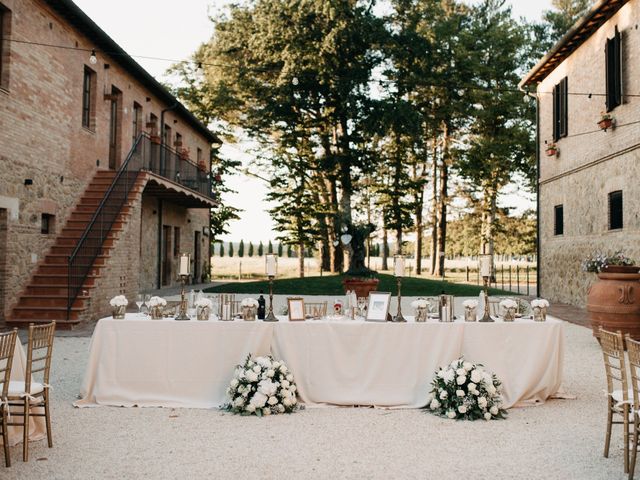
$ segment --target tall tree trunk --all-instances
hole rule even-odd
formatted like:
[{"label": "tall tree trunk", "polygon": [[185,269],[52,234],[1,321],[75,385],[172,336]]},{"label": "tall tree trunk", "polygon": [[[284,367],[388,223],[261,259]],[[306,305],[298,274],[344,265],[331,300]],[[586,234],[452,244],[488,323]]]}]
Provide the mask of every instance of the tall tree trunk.
[{"label": "tall tree trunk", "polygon": [[436,261],[438,250],[438,189],[438,172],[437,149],[437,139],[434,137],[432,144],[432,194],[431,217],[432,234],[431,235],[431,247],[430,251],[431,259],[431,267],[430,271],[431,275],[436,275]]},{"label": "tall tree trunk", "polygon": [[[340,214],[339,223],[340,229],[345,225],[349,230],[352,226],[352,212],[351,208],[353,188],[351,173],[351,158],[348,134],[348,129],[347,120],[344,116],[340,118],[340,129],[339,141],[341,153],[339,167],[341,189],[341,193],[339,201],[339,210]],[[342,232],[338,230],[337,235],[339,239]],[[350,261],[347,268],[350,268]]]},{"label": "tall tree trunk", "polygon": [[382,270],[388,270],[388,256],[389,252],[388,241],[388,232],[385,225],[384,227],[383,225],[383,230],[382,253]]},{"label": "tall tree trunk", "polygon": [[[420,189],[418,193],[414,195],[415,211],[414,209],[415,221],[415,232],[416,236],[415,251],[415,258],[416,274],[420,275],[422,271],[422,260],[423,240],[424,226],[423,219],[424,197],[424,186],[420,183]],[[419,172],[417,166],[414,166],[414,170],[413,175],[415,180],[418,181],[424,172],[424,165],[422,172]]]},{"label": "tall tree trunk", "polygon": [[334,273],[339,273],[343,271],[344,267],[344,254],[342,245],[339,239],[340,235],[340,229],[341,225],[338,204],[338,197],[336,180],[333,177],[330,182],[330,188],[331,206],[334,213],[331,218],[330,238],[331,244],[331,271]]},{"label": "tall tree trunk", "polygon": [[305,257],[304,244],[303,242],[299,242],[297,246],[298,254],[299,274],[299,278],[304,278],[305,274]]},{"label": "tall tree trunk", "polygon": [[448,125],[443,121],[443,149],[440,170],[439,218],[438,239],[438,276],[444,276],[446,244],[447,210],[448,196],[448,174],[449,152],[449,144]]}]

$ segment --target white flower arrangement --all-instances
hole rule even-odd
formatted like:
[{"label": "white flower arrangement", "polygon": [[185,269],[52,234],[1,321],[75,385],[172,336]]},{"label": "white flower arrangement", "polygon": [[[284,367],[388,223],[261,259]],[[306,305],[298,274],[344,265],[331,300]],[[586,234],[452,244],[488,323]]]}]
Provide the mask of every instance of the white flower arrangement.
[{"label": "white flower arrangement", "polygon": [[506,309],[512,308],[516,308],[518,307],[518,303],[512,299],[505,299],[500,302],[500,306]]},{"label": "white flower arrangement", "polygon": [[230,402],[222,407],[234,413],[245,415],[250,415],[254,414],[260,417],[273,414],[284,413],[292,413],[298,408],[296,395],[297,389],[293,376],[282,361],[276,361],[270,356],[260,356],[253,359],[250,353],[242,365],[238,365],[226,393]]},{"label": "white flower arrangement", "polygon": [[473,299],[468,299],[463,302],[463,307],[468,308],[477,308],[478,304],[478,301]]},{"label": "white flower arrangement", "polygon": [[252,298],[244,298],[241,302],[241,306],[244,307],[258,307],[258,302],[256,299]]},{"label": "white flower arrangement", "polygon": [[445,368],[441,368],[436,372],[432,381],[432,389],[427,399],[427,408],[434,414],[452,419],[463,419],[470,420],[483,419],[488,420],[506,418],[507,411],[499,407],[502,403],[501,390],[501,383],[496,376],[486,371],[482,365],[466,361],[461,357]]},{"label": "white flower arrangement", "polygon": [[420,298],[416,300],[415,300],[411,303],[411,307],[415,309],[420,308],[426,308],[428,307],[428,303],[426,299]]},{"label": "white flower arrangement", "polygon": [[161,306],[163,307],[167,305],[167,301],[163,298],[156,296],[152,296],[147,303],[147,306],[150,308]]},{"label": "white flower arrangement", "polygon": [[548,308],[549,306],[549,302],[545,299],[535,299],[531,301],[531,307],[534,308],[538,307],[539,308]]},{"label": "white flower arrangement", "polygon": [[212,302],[209,298],[202,297],[197,300],[194,304],[196,308],[207,308],[211,309],[212,307]]},{"label": "white flower arrangement", "polygon": [[128,301],[127,298],[123,295],[119,295],[114,297],[109,302],[112,307],[122,307],[122,306],[126,307],[128,305]]}]

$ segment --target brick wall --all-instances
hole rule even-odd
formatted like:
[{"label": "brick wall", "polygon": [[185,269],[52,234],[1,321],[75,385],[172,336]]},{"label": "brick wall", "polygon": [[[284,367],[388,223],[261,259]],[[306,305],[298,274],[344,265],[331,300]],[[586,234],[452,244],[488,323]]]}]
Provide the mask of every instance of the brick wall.
[{"label": "brick wall", "polygon": [[5,292],[8,277],[7,272],[7,225],[8,213],[6,209],[0,209],[0,321],[4,320],[4,314]]},{"label": "brick wall", "polygon": [[[541,289],[542,295],[553,300],[584,306],[588,289],[596,275],[580,271],[583,259],[595,251],[613,252],[620,249],[640,262],[640,189],[637,178],[640,171],[640,123],[636,123],[640,117],[640,98],[629,97],[611,112],[619,126],[604,132],[597,125],[601,112],[605,110],[605,39],[613,37],[616,26],[622,32],[623,46],[623,87],[627,94],[640,95],[640,1],[634,0],[627,4],[546,78],[538,87],[540,103],[541,162],[540,167]],[[557,157],[546,157],[544,140],[552,141],[552,91],[554,85],[567,75],[569,93],[592,93],[591,99],[586,95],[568,95],[568,136],[556,142],[560,152]],[[616,231],[608,230],[608,194],[616,190],[623,190],[624,229]],[[554,209],[555,205],[564,205],[564,233],[559,236],[554,236]]]}]

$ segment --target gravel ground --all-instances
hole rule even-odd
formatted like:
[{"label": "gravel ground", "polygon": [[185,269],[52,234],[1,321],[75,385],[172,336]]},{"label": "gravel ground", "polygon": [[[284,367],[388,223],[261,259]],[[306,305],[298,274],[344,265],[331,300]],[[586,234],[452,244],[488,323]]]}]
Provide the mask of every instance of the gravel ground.
[{"label": "gravel ground", "polygon": [[29,463],[21,463],[21,446],[11,448],[13,467],[0,470],[1,479],[54,479],[275,478],[308,478],[569,479],[623,479],[621,428],[614,430],[610,459],[602,456],[605,420],[604,373],[599,348],[589,329],[566,324],[567,345],[564,390],[578,397],[574,400],[551,400],[542,406],[512,409],[506,421],[458,422],[439,418],[419,410],[386,410],[363,408],[321,408],[304,410],[292,415],[263,418],[239,417],[215,410],[107,407],[76,409],[71,406],[78,392],[87,358],[89,338],[56,337],[52,377],[54,449],[47,449],[46,440],[31,443]]}]

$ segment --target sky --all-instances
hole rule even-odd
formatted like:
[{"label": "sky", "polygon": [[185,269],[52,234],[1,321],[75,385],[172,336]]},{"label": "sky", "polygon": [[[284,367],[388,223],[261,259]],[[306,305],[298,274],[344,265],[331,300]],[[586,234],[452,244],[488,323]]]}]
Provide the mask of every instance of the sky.
[{"label": "sky", "polygon": [[[161,79],[171,62],[140,57],[154,57],[178,61],[186,59],[202,43],[208,40],[213,32],[210,17],[216,18],[229,0],[142,0],[73,0],[88,15],[131,56],[156,78]],[[270,207],[264,200],[268,189],[263,182],[251,177],[237,175],[227,179],[228,184],[238,193],[229,195],[222,200],[242,210],[241,219],[230,224],[230,233],[221,240],[267,241],[276,237],[270,217],[266,210]],[[543,11],[550,8],[552,0],[509,0],[515,16],[535,20],[539,19]],[[516,207],[517,212],[533,206],[532,198],[514,191],[502,197],[502,205]],[[251,155],[242,151],[242,144],[234,145],[223,145],[221,154],[247,162],[251,160]]]}]

